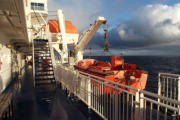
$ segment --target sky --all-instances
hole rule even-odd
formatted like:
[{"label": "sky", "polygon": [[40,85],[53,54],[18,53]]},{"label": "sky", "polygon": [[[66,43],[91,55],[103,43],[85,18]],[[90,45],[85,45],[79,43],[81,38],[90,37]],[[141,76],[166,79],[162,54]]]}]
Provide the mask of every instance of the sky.
[{"label": "sky", "polygon": [[[110,53],[114,54],[135,55],[151,55],[180,56],[180,2],[177,0],[48,0],[48,9],[50,18],[55,18],[55,12],[57,9],[61,9],[64,11],[66,20],[71,20],[75,26],[77,26],[80,35],[83,31],[88,29],[90,24],[99,16],[103,16],[107,19],[108,29],[108,38],[110,46]],[[103,36],[103,25],[98,31],[90,42],[87,47],[91,47],[94,54],[102,54],[104,45]],[[88,53],[88,50],[85,51]]]}]

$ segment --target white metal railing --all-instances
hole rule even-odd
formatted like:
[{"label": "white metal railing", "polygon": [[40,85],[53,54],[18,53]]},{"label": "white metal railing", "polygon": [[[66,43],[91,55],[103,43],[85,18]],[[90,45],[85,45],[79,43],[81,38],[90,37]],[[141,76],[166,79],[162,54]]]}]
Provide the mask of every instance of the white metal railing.
[{"label": "white metal railing", "polygon": [[[48,38],[48,42],[50,50],[51,57],[53,68],[53,70],[57,69],[56,68],[56,63],[55,58],[54,49],[52,45],[53,45],[52,41],[52,37],[51,37],[49,29],[49,26],[46,22],[46,34],[47,36],[46,37]],[[56,75],[56,73],[54,71],[54,75],[55,77]],[[55,78],[55,79],[57,82],[56,77]]]},{"label": "white metal railing", "polygon": [[[180,101],[180,75],[176,74],[160,73],[159,72],[158,79],[158,95],[164,96],[172,99]],[[172,106],[176,106],[177,107],[176,105],[169,102],[165,102],[164,100],[160,101],[164,103],[167,104],[168,104]],[[158,100],[159,102],[160,100],[160,99]]]},{"label": "white metal railing", "polygon": [[[54,48],[52,46],[52,41],[50,40],[48,40],[50,51],[51,56],[50,54],[51,58],[53,67],[53,70],[57,69],[56,68],[56,64],[54,52]],[[55,73],[54,71],[54,77],[55,76],[56,76],[56,71]],[[56,77],[55,78],[55,79],[57,82]]]},{"label": "white metal railing", "polygon": [[[142,90],[139,90],[126,85],[111,81],[95,76],[85,73],[69,69],[59,64],[60,65],[57,65],[55,70],[56,74],[56,80],[57,80],[61,83],[62,87],[67,89],[70,93],[72,93],[78,97],[81,100],[90,108],[93,110],[104,119],[113,120],[144,120],[148,119],[152,120],[157,119],[155,120],[164,119],[178,119],[178,118],[180,114],[180,110],[178,106],[180,106],[180,102],[164,96],[161,96],[157,94]],[[176,106],[172,106],[168,104],[161,102],[162,100],[166,102],[168,102],[173,104]]]}]

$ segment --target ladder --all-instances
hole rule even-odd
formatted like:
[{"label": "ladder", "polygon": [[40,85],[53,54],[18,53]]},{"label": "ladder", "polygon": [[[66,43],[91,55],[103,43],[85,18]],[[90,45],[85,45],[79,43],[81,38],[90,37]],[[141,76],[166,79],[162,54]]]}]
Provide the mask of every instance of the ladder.
[{"label": "ladder", "polygon": [[49,101],[49,102],[54,98],[56,87],[56,83],[54,75],[54,71],[52,61],[50,49],[48,40],[46,39],[34,39],[33,44],[34,51],[33,55],[34,63],[34,84],[35,90],[37,94],[37,97],[41,100]]}]

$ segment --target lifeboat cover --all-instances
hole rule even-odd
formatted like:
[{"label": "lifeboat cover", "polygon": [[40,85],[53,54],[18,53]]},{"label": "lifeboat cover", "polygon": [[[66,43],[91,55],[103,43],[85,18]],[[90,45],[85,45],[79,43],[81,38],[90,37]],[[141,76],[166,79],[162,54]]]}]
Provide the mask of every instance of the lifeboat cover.
[{"label": "lifeboat cover", "polygon": [[[61,31],[59,27],[59,24],[57,20],[48,20],[49,27],[49,31],[52,33],[60,33]],[[66,33],[73,34],[78,34],[78,30],[77,30],[76,26],[73,25],[71,21],[65,21],[65,25]]]}]

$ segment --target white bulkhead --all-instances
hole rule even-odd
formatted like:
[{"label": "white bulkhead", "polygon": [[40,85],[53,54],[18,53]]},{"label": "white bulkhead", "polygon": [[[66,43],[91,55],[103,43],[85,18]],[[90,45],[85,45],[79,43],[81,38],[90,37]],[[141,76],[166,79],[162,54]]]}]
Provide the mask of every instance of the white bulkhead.
[{"label": "white bulkhead", "polygon": [[17,74],[20,70],[25,64],[25,61],[23,55],[12,49],[7,47],[8,46],[0,45],[0,93],[4,91],[7,86],[8,86],[11,80],[14,80]]}]

